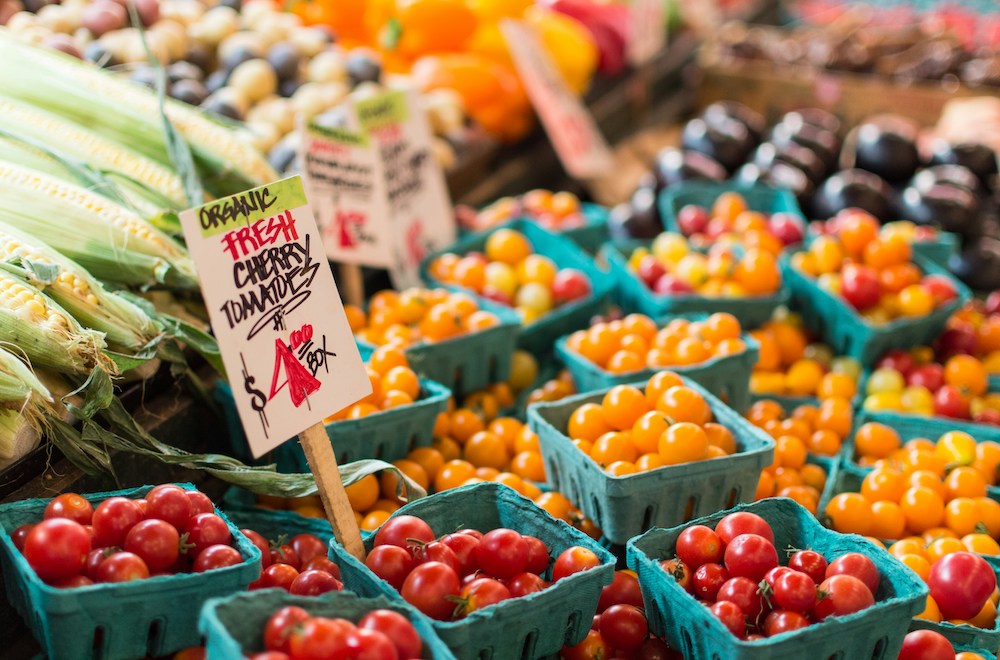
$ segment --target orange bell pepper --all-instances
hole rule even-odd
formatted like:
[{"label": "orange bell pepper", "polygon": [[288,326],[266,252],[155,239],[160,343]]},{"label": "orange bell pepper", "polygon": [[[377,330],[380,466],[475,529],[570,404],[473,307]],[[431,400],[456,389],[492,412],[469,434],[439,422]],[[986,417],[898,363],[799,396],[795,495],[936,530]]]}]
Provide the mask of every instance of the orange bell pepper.
[{"label": "orange bell pepper", "polygon": [[466,4],[465,0],[397,0],[395,15],[385,27],[380,38],[381,46],[387,50],[396,51],[405,57],[417,57],[427,54],[446,52],[462,52],[475,31],[478,23],[476,15]]}]

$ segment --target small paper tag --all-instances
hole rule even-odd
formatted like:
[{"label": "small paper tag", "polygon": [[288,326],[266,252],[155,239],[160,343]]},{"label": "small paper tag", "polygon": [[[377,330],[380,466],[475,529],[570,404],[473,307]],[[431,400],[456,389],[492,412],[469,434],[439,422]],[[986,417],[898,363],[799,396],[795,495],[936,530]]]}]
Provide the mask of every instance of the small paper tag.
[{"label": "small paper tag", "polygon": [[184,211],[180,216],[187,244],[199,272],[202,292],[252,454],[257,458],[312,425],[370,394],[371,386],[342,305],[300,177],[294,176]]},{"label": "small paper tag", "polygon": [[505,19],[499,24],[525,89],[567,173],[578,179],[591,179],[610,173],[613,161],[610,150],[589,112],[568,87],[532,27],[520,21]]}]

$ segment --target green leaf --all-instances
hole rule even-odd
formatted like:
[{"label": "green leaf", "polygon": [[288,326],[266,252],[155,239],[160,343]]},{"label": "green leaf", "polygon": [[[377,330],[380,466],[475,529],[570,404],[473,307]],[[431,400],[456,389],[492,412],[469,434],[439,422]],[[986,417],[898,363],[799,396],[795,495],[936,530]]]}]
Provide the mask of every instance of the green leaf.
[{"label": "green leaf", "polygon": [[49,285],[55,282],[60,272],[60,267],[55,264],[41,262],[29,259],[23,259],[22,262],[25,267],[31,274],[31,279],[45,285]]},{"label": "green leaf", "polygon": [[392,51],[397,48],[403,34],[403,24],[396,18],[390,18],[380,31],[379,38],[380,44],[384,49]]},{"label": "green leaf", "polygon": [[156,356],[156,351],[155,347],[147,347],[138,354],[126,354],[105,349],[104,354],[111,358],[118,368],[121,373],[134,369],[148,362]]}]

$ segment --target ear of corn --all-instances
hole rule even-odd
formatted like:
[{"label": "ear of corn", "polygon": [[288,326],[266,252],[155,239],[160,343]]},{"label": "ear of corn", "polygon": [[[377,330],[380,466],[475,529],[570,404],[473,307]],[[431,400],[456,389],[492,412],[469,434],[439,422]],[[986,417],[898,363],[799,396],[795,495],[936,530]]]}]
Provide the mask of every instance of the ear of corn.
[{"label": "ear of corn", "polygon": [[10,100],[0,99],[0,124],[15,137],[27,138],[57,152],[77,159],[100,171],[116,173],[158,192],[171,203],[173,209],[184,209],[187,204],[181,179],[167,167],[126,147],[104,138],[78,125],[38,108]]},{"label": "ear of corn", "polygon": [[29,418],[15,410],[0,409],[0,471],[24,456],[38,445],[40,438],[39,429]]},{"label": "ear of corn", "polygon": [[32,365],[51,368],[62,373],[85,375],[97,367],[112,373],[116,371],[114,364],[103,352],[106,346],[103,333],[85,328],[64,309],[32,285],[0,268],[0,341],[17,348]]},{"label": "ear of corn", "polygon": [[[14,274],[26,279],[53,299],[84,325],[105,333],[108,344],[114,349],[132,352],[140,350],[161,335],[153,320],[137,306],[112,292],[108,291],[82,267],[34,237],[0,221],[0,262]],[[43,270],[52,271],[43,274]]]},{"label": "ear of corn", "polygon": [[[4,412],[14,411],[24,416],[36,429],[42,424],[44,414],[55,410],[54,398],[48,389],[22,360],[4,348],[0,348],[0,407]],[[0,445],[0,457],[3,457],[3,449]]]},{"label": "ear of corn", "polygon": [[[121,144],[126,145],[165,165],[171,164],[156,95],[150,90],[58,52],[18,42],[6,29],[0,29],[0,50],[3,54],[3,64],[0,68],[0,95],[44,108]],[[200,175],[207,189],[216,196],[228,195],[275,180],[277,176],[264,157],[227,126],[213,120],[204,112],[185,104],[167,99],[166,108],[167,116],[191,148]]]},{"label": "ear of corn", "polygon": [[42,237],[48,245],[81,265],[101,280],[144,286],[163,284],[178,288],[193,288],[198,285],[193,263],[185,249],[164,233],[134,213],[86,189],[30,169],[0,161],[0,220],[26,233]]}]

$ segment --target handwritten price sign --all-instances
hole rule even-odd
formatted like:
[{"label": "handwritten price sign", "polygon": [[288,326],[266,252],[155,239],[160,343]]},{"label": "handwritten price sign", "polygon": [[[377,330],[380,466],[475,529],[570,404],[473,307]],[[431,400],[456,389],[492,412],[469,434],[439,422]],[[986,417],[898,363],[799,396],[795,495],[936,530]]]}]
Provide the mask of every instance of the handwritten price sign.
[{"label": "handwritten price sign", "polygon": [[258,457],[333,413],[371,394],[370,384],[343,309],[341,299],[323,251],[322,242],[300,178],[292,177],[188,210],[180,215],[189,248],[200,274],[202,290],[252,453]]},{"label": "handwritten price sign", "polygon": [[612,169],[612,157],[608,146],[590,114],[568,87],[553,63],[537,34],[531,26],[519,21],[503,19],[500,27],[526,91],[567,173],[578,179],[589,179],[605,175]]}]

